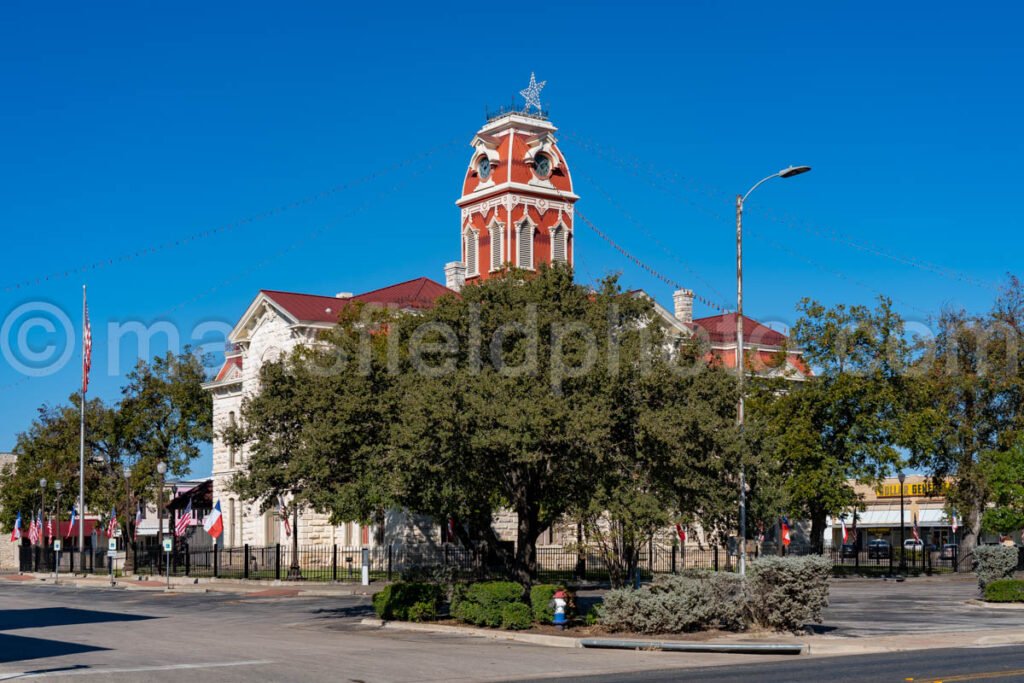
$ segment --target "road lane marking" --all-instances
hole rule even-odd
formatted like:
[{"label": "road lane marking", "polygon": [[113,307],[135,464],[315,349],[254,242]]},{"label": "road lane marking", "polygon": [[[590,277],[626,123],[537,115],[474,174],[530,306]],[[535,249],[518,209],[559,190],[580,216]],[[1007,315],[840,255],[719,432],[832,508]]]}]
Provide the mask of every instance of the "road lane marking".
[{"label": "road lane marking", "polygon": [[972,673],[926,679],[932,683],[949,683],[961,681],[987,680],[997,678],[1003,678],[1013,676],[1024,676],[1024,669],[1018,669],[1014,670],[1006,670],[1000,671]]},{"label": "road lane marking", "polygon": [[0,673],[0,680],[23,679],[58,676],[95,675],[183,670],[245,666],[265,665],[275,663],[270,660],[246,660],[244,661],[200,663],[188,663],[153,666],[124,668],[82,669],[74,669],[62,670],[58,668],[42,670]]}]

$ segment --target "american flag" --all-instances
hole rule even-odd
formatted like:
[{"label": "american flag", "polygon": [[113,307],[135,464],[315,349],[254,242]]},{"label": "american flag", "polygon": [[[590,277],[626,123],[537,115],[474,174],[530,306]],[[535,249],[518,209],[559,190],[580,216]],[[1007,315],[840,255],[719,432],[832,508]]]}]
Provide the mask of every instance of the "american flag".
[{"label": "american flag", "polygon": [[53,535],[53,520],[52,516],[48,516],[47,521],[47,535],[52,543]]},{"label": "american flag", "polygon": [[189,501],[184,509],[180,514],[175,526],[175,536],[178,537],[185,535],[191,522],[192,506],[191,499]]},{"label": "american flag", "polygon": [[85,288],[83,287],[83,361],[82,369],[83,373],[82,380],[82,391],[83,397],[87,393],[89,377],[89,373],[91,368],[91,351],[92,345],[91,326],[89,322],[88,309],[86,298]]},{"label": "american flag", "polygon": [[117,527],[117,523],[116,508],[112,508],[111,514],[107,524],[106,535],[108,539],[114,537],[115,531]]},{"label": "american flag", "polygon": [[30,523],[29,532],[29,537],[30,543],[34,545],[38,543],[39,539],[39,533],[35,516],[33,516]]},{"label": "american flag", "polygon": [[284,526],[284,530],[286,537],[290,537],[291,533],[291,526],[289,520],[285,503],[282,497],[278,495],[278,509],[279,515],[283,522]]}]

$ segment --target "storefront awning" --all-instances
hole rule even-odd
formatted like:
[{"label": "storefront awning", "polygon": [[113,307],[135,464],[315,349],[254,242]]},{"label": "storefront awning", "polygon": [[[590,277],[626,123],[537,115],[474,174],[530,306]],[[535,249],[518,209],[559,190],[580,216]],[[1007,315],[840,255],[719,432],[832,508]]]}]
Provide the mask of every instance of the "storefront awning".
[{"label": "storefront awning", "polygon": [[[882,527],[900,527],[900,510],[898,506],[890,506],[881,508],[876,507],[857,513],[857,526],[861,528]],[[944,509],[921,509],[917,514],[918,526],[949,526],[949,522]],[[908,528],[914,524],[914,513],[908,506],[904,511],[903,521]],[[829,523],[831,527],[836,528],[841,527],[841,520],[837,518],[830,518]],[[851,527],[853,523],[853,514],[846,514],[845,519],[847,527]]]}]

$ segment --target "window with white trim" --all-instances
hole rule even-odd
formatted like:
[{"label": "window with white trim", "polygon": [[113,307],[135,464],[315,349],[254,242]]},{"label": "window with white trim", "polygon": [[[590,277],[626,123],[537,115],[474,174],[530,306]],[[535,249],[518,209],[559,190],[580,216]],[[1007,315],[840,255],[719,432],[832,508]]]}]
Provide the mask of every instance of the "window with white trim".
[{"label": "window with white trim", "polygon": [[567,229],[562,225],[558,225],[553,230],[551,236],[551,262],[567,262]]},{"label": "window with white trim", "polygon": [[478,253],[478,234],[474,229],[467,227],[463,234],[464,238],[464,248],[466,268],[466,276],[475,276],[479,274]]},{"label": "window with white trim", "polygon": [[497,223],[493,223],[489,229],[490,235],[490,270],[495,271],[501,268],[502,262],[502,226]]},{"label": "window with white trim", "polygon": [[534,267],[533,258],[533,247],[534,227],[527,221],[523,221],[520,225],[517,234],[517,267],[524,269],[531,269]]}]

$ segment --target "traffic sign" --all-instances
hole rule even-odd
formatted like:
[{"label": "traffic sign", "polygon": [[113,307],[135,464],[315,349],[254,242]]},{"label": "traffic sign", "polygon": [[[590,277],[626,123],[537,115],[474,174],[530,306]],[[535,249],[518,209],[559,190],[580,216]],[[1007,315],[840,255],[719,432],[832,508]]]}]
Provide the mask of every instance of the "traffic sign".
[{"label": "traffic sign", "polygon": [[53,541],[53,548],[55,552],[60,552],[62,543],[60,539],[57,539]]},{"label": "traffic sign", "polygon": [[116,539],[112,538],[108,540],[108,552],[117,552],[117,543]]},{"label": "traffic sign", "polygon": [[163,540],[163,549],[166,554],[172,552],[173,544],[173,540],[168,538]]}]

